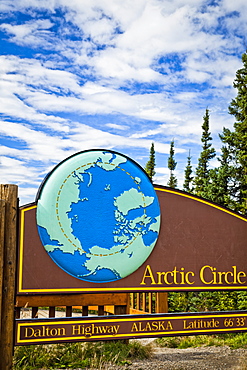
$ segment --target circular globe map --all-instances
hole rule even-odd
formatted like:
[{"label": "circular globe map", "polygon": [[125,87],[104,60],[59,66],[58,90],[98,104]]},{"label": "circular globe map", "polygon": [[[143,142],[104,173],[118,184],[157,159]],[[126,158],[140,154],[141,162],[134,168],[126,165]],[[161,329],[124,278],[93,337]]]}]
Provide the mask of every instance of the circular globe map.
[{"label": "circular globe map", "polygon": [[157,240],[160,226],[160,212],[158,200],[152,184],[148,177],[139,165],[129,158],[113,151],[105,150],[90,150],[73,155],[55,167],[42,184],[37,196],[37,224],[41,241],[45,249],[54,262],[67,273],[81,280],[97,283],[110,282],[123,278],[131,274],[141,266],[151,253]]}]

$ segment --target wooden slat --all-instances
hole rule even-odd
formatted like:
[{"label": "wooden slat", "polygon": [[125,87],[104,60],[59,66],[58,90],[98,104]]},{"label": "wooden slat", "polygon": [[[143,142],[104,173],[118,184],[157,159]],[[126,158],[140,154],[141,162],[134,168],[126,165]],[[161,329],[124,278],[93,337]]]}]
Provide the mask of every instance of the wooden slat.
[{"label": "wooden slat", "polygon": [[126,314],[127,312],[127,306],[125,305],[115,305],[114,308],[114,313],[115,315],[119,315]]},{"label": "wooden slat", "polygon": [[156,294],[156,313],[167,313],[168,311],[168,293],[164,292],[160,292]]},{"label": "wooden slat", "polygon": [[130,298],[128,294],[127,296],[127,302],[123,305],[117,304],[119,305],[114,305],[114,314],[116,315],[129,314],[129,310],[130,306],[129,301]]},{"label": "wooden slat", "polygon": [[148,312],[151,313],[152,313],[152,293],[148,293]]},{"label": "wooden slat", "polygon": [[82,309],[82,316],[88,316],[88,306],[83,306]]},{"label": "wooden slat", "polygon": [[32,307],[32,311],[31,316],[33,318],[38,318],[38,307]]},{"label": "wooden slat", "polygon": [[72,294],[68,295],[64,294],[58,295],[20,295],[16,296],[16,307],[28,307],[37,306],[41,307],[54,306],[83,306],[114,305],[116,304],[123,305],[127,304],[128,300],[128,293],[113,293],[111,294]]},{"label": "wooden slat", "polygon": [[160,292],[158,293],[130,293],[130,303],[129,312],[130,314],[159,313],[163,313],[168,312],[168,297],[167,293]]},{"label": "wooden slat", "polygon": [[19,319],[21,315],[20,316],[21,312],[21,308],[17,307],[15,310],[15,318],[18,319]]},{"label": "wooden slat", "polygon": [[103,305],[99,305],[98,308],[98,316],[103,316],[104,314],[104,306]]},{"label": "wooden slat", "polygon": [[136,299],[136,309],[139,310],[140,310],[140,293],[135,293],[137,294]]},{"label": "wooden slat", "polygon": [[66,317],[71,317],[72,315],[72,306],[66,306]]},{"label": "wooden slat", "polygon": [[55,316],[55,306],[50,306],[49,309],[49,318],[54,318]]},{"label": "wooden slat", "polygon": [[146,299],[146,294],[144,293],[142,293],[142,309],[145,313],[146,309],[146,300],[145,297]]},{"label": "wooden slat", "polygon": [[135,305],[134,300],[134,293],[130,293],[130,307],[134,307],[134,303]]}]

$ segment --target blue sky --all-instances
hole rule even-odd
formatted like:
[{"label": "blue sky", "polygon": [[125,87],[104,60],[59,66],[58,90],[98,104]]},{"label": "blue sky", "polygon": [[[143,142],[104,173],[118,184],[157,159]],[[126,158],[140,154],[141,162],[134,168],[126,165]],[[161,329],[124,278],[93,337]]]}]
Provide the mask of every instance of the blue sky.
[{"label": "blue sky", "polygon": [[[219,155],[221,145],[218,136],[224,126],[231,128],[235,119],[228,114],[229,103],[236,94],[232,84],[237,70],[242,66],[241,57],[246,48],[247,20],[247,0],[240,0],[93,0],[0,0],[0,54],[1,61],[0,98],[0,182],[18,184],[21,205],[34,201],[37,190],[44,177],[56,164],[78,151],[97,148],[111,149],[127,155],[144,167],[148,159],[150,146],[154,142],[156,154],[156,183],[166,185],[169,177],[167,162],[171,139],[175,141],[175,158],[178,164],[175,172],[181,189],[189,150],[192,156],[192,164],[195,169],[201,148],[201,127],[206,108],[210,109],[210,128],[213,138],[213,145]],[[212,167],[217,165],[216,159],[211,162]]]}]

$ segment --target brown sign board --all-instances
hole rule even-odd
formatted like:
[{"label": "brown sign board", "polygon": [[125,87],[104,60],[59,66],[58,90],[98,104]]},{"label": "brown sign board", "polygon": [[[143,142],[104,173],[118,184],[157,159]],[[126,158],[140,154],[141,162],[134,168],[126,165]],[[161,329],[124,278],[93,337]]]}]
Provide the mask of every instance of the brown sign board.
[{"label": "brown sign board", "polygon": [[36,202],[20,208],[20,221],[18,263],[17,294],[37,294],[127,292],[219,290],[247,290],[247,218],[206,200],[181,191],[157,185],[155,189],[159,201],[161,213],[161,225],[158,240],[151,254],[141,267],[125,278],[106,283],[94,283],[81,280],[70,275],[55,264],[44,249],[38,234],[36,222]]},{"label": "brown sign board", "polygon": [[45,319],[32,319],[26,320],[22,319],[16,320],[16,330],[15,345],[41,344],[86,341],[111,340],[133,338],[144,338],[184,335],[210,334],[236,332],[242,332],[247,330],[247,315],[246,311],[191,313],[169,314],[137,315],[110,316],[61,318]]}]

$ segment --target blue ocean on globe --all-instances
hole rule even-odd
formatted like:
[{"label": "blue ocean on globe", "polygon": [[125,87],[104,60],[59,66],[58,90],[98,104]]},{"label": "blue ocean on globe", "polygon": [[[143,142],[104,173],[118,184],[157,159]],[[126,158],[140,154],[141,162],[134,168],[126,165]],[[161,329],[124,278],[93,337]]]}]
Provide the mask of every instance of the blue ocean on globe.
[{"label": "blue ocean on globe", "polygon": [[[78,248],[72,251],[66,251],[66,247],[62,238],[52,236],[52,228],[45,218],[39,217],[42,222],[38,222],[38,227],[41,240],[49,255],[58,266],[71,275],[82,280],[93,282],[111,282],[122,278],[133,272],[141,265],[151,252],[158,237],[160,211],[158,201],[152,184],[141,168],[125,158],[120,164],[114,166],[114,160],[119,157],[113,153],[111,159],[106,164],[101,157],[86,168],[80,166],[69,174],[58,192],[57,199],[62,203],[65,196],[68,206],[65,214],[66,222],[61,226],[60,217],[56,216],[64,237],[70,242],[73,236],[74,245],[78,244]],[[57,201],[57,215],[60,211],[59,205]],[[69,188],[65,194],[65,186]],[[73,195],[69,203],[70,194]],[[70,225],[66,229],[63,225]],[[123,262],[126,266],[122,267]]]}]

